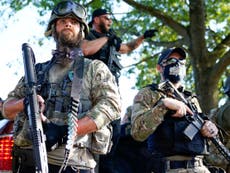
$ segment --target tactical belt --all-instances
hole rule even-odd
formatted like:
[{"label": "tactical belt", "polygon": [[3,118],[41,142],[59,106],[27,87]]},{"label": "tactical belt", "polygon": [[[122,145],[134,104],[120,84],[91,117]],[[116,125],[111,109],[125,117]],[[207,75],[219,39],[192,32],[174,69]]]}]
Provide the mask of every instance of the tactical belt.
[{"label": "tactical belt", "polygon": [[203,166],[203,162],[201,158],[195,158],[191,160],[185,160],[181,161],[177,160],[167,160],[166,162],[166,166],[167,170],[174,169],[183,168],[187,169],[188,168],[193,168]]},{"label": "tactical belt", "polygon": [[35,160],[33,154],[33,150],[31,149],[24,149],[17,146],[13,146],[13,158],[15,162],[21,165],[30,166],[34,166],[35,164]]}]

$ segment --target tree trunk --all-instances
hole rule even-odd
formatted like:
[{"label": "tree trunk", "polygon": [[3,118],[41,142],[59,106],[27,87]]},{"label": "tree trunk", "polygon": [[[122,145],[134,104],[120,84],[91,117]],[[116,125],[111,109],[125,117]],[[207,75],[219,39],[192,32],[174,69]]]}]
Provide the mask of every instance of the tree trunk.
[{"label": "tree trunk", "polygon": [[195,86],[196,93],[198,97],[201,107],[204,113],[209,113],[211,109],[217,107],[218,103],[218,79],[215,78],[209,75],[212,73],[212,69],[211,68],[207,69],[207,68],[204,64],[200,64],[200,68],[198,69],[197,67],[196,72],[197,70],[195,77],[196,78],[195,81],[196,81]]}]

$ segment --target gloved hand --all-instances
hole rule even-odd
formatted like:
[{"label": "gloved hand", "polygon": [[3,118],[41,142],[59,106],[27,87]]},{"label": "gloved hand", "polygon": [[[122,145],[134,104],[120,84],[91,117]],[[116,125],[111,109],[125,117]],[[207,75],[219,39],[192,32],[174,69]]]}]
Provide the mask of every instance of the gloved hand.
[{"label": "gloved hand", "polygon": [[150,29],[152,30],[146,30],[144,33],[144,39],[153,37],[154,35],[155,37],[155,32],[159,31],[155,29]]},{"label": "gloved hand", "polygon": [[114,46],[117,52],[118,51],[120,50],[120,48],[122,41],[119,37],[114,34],[108,34],[107,37],[109,37],[108,42],[108,43],[110,46]]}]

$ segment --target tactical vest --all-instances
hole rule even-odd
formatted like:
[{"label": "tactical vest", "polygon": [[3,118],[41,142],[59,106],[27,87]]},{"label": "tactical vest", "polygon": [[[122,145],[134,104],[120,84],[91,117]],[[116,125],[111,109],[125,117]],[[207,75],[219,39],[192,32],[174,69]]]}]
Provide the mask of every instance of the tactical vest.
[{"label": "tactical vest", "polygon": [[[176,113],[172,111],[168,111],[164,116],[164,120],[162,122],[156,129],[152,135],[151,134],[148,140],[148,144],[151,148],[151,152],[162,155],[163,157],[167,156],[178,155],[186,155],[193,156],[206,153],[206,141],[204,137],[202,136],[200,132],[198,132],[192,140],[189,139],[182,133],[189,124],[185,117],[179,118],[174,118],[170,115]],[[154,85],[150,85],[152,91],[156,90],[157,85],[153,84]],[[187,95],[190,92],[186,92]]]},{"label": "tactical vest", "polygon": [[[68,118],[67,115],[70,111],[71,100],[70,97],[71,90],[73,77],[73,71],[74,65],[61,80],[57,83],[50,83],[48,73],[54,63],[54,59],[51,60],[44,63],[36,64],[35,69],[36,69],[38,85],[37,89],[37,93],[43,97],[45,101],[46,109],[44,113],[47,117],[51,123],[47,126],[44,126],[44,130],[46,134],[47,138],[51,137],[61,139],[57,142],[65,142],[65,137],[67,137]],[[112,144],[111,141],[113,131],[110,124],[93,133],[88,134],[77,138],[75,142],[76,147],[84,148],[88,148],[92,152],[102,154],[108,153],[111,149]],[[17,146],[26,147],[31,146],[32,142],[30,136],[28,121],[23,113],[20,113],[19,117],[18,115],[15,123],[15,131],[14,135],[15,139],[15,143]],[[91,101],[86,93],[87,91],[82,90],[80,100],[80,106],[78,114],[79,119],[86,115],[85,112],[91,109],[92,105]],[[92,60],[85,59],[84,68],[87,70],[91,61]],[[47,129],[52,130],[47,132]]]},{"label": "tactical vest", "polygon": [[[86,57],[90,59],[98,59],[104,62],[109,68],[112,73],[116,78],[116,79],[118,83],[118,79],[120,76],[120,71],[123,67],[120,63],[120,61],[118,57],[120,54],[115,50],[114,46],[111,46],[107,44],[109,43],[105,43],[101,49],[93,55],[87,56]],[[91,30],[87,37],[85,38],[88,40],[94,40],[101,37],[105,36],[105,34],[101,34],[95,31],[96,30]]]},{"label": "tactical vest", "polygon": [[45,114],[49,120],[57,125],[67,125],[67,118],[66,113],[70,112],[70,102],[71,104],[70,94],[72,85],[73,75],[73,67],[69,70],[62,80],[56,83],[50,83],[48,73],[51,68],[53,65],[53,58],[52,60],[43,64],[37,64],[36,67],[38,82],[38,86],[37,93],[41,95],[44,98],[46,107]]},{"label": "tactical vest", "polygon": [[[106,64],[108,64],[109,54],[109,47],[108,43],[105,43],[99,51],[92,55],[88,56],[87,57],[87,58],[92,59],[98,59],[102,61]],[[94,40],[104,36],[106,35],[98,33],[96,32],[97,31],[91,30],[87,36],[86,39],[89,40]]]}]

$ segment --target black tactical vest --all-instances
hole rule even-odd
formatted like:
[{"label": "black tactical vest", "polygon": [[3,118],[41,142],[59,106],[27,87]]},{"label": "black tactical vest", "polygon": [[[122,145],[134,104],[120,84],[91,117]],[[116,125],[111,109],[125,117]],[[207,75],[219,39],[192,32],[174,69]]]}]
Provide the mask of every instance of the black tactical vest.
[{"label": "black tactical vest", "polygon": [[[109,56],[109,47],[108,43],[104,44],[103,46],[99,51],[92,55],[88,56],[85,56],[88,58],[94,60],[94,59],[98,59],[102,61],[106,64],[108,64]],[[104,37],[105,35],[106,34],[101,34],[93,30],[91,30],[87,36],[86,39],[89,40],[94,40],[98,38]]]},{"label": "black tactical vest", "polygon": [[[107,43],[103,45],[103,46],[99,51],[92,55],[88,56],[85,57],[93,60],[96,59],[103,61],[106,65],[107,65],[111,72],[115,77],[116,78],[116,82],[118,83],[118,79],[120,76],[120,71],[123,67],[120,63],[120,61],[118,57],[120,54],[116,51],[115,47]],[[89,40],[94,40],[98,38],[106,36],[106,34],[102,34],[95,31],[96,30],[91,30],[87,36],[86,39]]]},{"label": "black tactical vest", "polygon": [[[189,124],[185,117],[179,118],[174,118],[170,115],[176,113],[172,111],[168,111],[164,116],[164,118],[163,122],[159,125],[151,136],[148,140],[148,145],[151,146],[151,152],[162,155],[163,157],[167,156],[178,155],[184,155],[193,156],[203,154],[207,152],[206,149],[206,141],[204,137],[202,136],[200,132],[197,133],[192,140],[189,139],[182,133]],[[156,85],[154,84],[150,85],[150,86],[152,90],[156,90]]]}]

